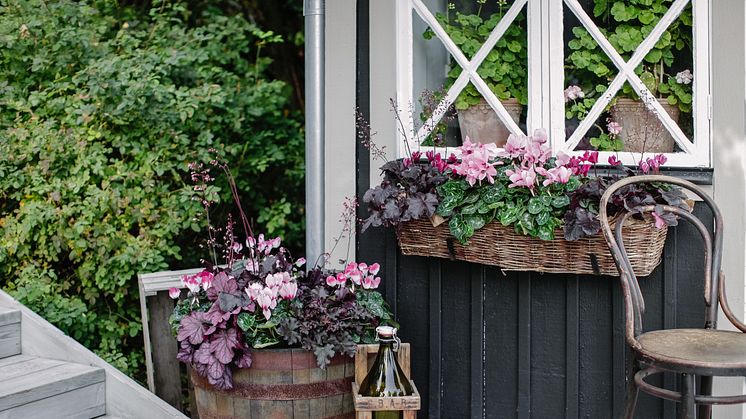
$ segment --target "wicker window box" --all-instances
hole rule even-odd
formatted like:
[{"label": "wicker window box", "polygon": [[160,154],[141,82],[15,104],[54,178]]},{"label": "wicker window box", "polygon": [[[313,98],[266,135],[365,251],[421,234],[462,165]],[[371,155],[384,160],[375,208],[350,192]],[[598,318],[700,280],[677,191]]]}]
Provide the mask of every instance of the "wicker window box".
[{"label": "wicker window box", "polygon": [[[397,234],[401,250],[404,255],[412,255],[445,258],[495,266],[508,271],[535,271],[539,272],[608,275],[619,275],[604,238],[601,234],[575,241],[564,240],[562,230],[556,231],[554,241],[545,241],[516,233],[512,226],[506,227],[494,220],[476,232],[466,247],[462,245],[450,234],[447,222],[435,226],[428,219],[405,222],[401,225]],[[624,228],[625,245],[634,271],[638,277],[648,276],[660,263],[668,229],[657,229],[651,221],[629,218]]]}]

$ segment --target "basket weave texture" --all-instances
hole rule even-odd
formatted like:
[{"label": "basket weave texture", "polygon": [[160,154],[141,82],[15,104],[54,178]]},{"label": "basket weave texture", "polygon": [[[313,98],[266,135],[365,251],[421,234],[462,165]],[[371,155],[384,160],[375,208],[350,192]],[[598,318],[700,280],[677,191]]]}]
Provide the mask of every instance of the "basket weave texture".
[{"label": "basket weave texture", "polygon": [[[399,244],[403,254],[444,258],[496,266],[509,271],[535,271],[539,272],[607,275],[617,276],[618,272],[602,234],[573,241],[564,240],[562,229],[555,230],[555,240],[546,241],[516,233],[512,226],[506,227],[494,221],[476,231],[467,246],[461,245],[450,233],[447,222],[434,227],[428,218],[401,223],[398,233]],[[637,277],[648,276],[660,263],[668,229],[657,229],[651,221],[628,218],[623,230],[624,246]]]}]

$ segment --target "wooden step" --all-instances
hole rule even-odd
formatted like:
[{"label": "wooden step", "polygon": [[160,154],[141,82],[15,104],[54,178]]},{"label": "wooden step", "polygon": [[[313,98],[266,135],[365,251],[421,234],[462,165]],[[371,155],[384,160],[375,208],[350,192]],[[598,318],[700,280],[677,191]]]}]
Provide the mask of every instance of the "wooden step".
[{"label": "wooden step", "polygon": [[105,372],[99,368],[43,358],[17,355],[0,360],[0,419],[12,419],[16,418],[33,419],[62,418],[92,418],[105,414]]},{"label": "wooden step", "polygon": [[21,312],[18,310],[10,309],[0,306],[0,358],[21,354]]}]

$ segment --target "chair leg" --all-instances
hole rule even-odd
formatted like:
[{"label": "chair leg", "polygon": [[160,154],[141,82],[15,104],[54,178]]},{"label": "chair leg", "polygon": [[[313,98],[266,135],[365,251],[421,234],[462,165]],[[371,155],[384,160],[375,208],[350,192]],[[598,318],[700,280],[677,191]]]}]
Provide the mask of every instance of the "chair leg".
[{"label": "chair leg", "polygon": [[[711,395],[712,393],[713,377],[707,376],[701,376],[700,389],[699,394],[704,395]],[[698,419],[711,419],[712,405],[702,405],[698,406]]]},{"label": "chair leg", "polygon": [[633,419],[639,391],[635,382],[635,375],[639,370],[638,363],[634,356],[635,355],[627,354],[630,358],[628,362],[626,380],[626,401],[625,406],[624,419]]},{"label": "chair leg", "polygon": [[681,393],[682,397],[679,408],[679,419],[695,419],[696,415],[695,394],[695,384],[696,376],[692,374],[681,374],[682,382],[682,389]]}]

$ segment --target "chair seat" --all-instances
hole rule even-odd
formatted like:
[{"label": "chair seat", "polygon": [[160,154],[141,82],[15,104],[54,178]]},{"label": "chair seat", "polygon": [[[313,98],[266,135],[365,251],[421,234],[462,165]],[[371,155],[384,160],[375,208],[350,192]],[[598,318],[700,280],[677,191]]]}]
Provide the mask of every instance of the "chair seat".
[{"label": "chair seat", "polygon": [[706,329],[668,329],[645,332],[638,337],[639,346],[638,351],[642,355],[655,363],[659,363],[678,366],[683,365],[710,370],[723,370],[724,375],[739,375],[746,370],[746,334],[740,332]]}]

